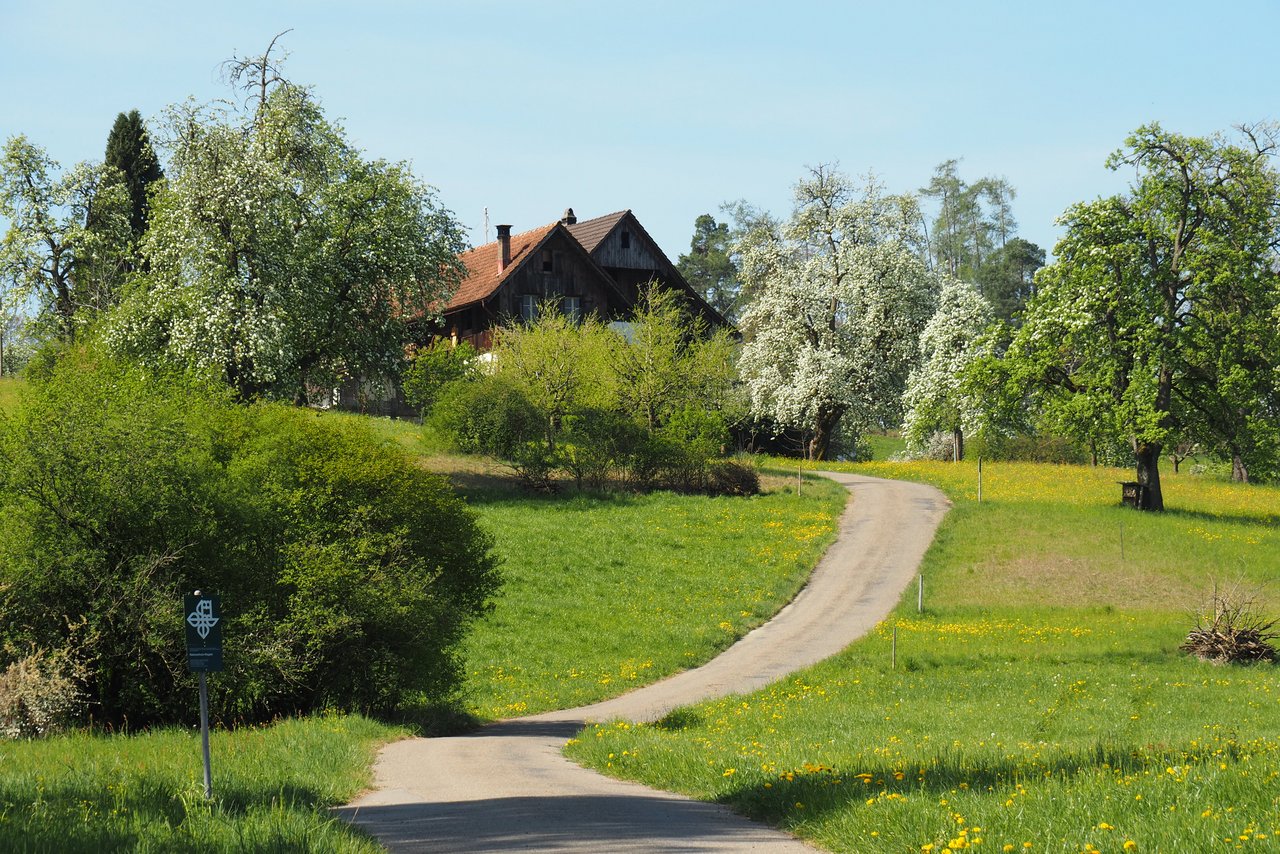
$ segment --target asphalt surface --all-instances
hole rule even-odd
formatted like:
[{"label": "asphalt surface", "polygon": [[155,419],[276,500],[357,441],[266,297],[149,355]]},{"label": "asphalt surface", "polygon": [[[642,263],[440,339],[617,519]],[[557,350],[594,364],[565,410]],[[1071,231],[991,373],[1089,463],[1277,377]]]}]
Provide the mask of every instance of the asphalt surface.
[{"label": "asphalt surface", "polygon": [[620,719],[650,723],[677,707],[730,694],[750,692],[838,652],[886,618],[912,580],[950,502],[930,486],[842,473],[824,473],[853,492],[839,525],[838,536],[796,598],[774,617],[707,664],[610,700],[589,706],[497,722],[465,736],[400,741],[383,748],[375,768],[375,788],[337,813],[367,831],[393,852],[810,852],[814,850],[790,835],[736,815],[725,808],[601,776],[562,757],[562,745],[587,723]]}]

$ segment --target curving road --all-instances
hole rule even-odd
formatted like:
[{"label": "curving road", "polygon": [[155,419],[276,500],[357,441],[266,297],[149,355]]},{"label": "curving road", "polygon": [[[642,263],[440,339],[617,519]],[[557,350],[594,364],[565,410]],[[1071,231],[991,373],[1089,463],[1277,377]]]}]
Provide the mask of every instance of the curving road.
[{"label": "curving road", "polygon": [[924,485],[839,473],[824,473],[854,494],[839,522],[838,536],[798,596],[774,617],[707,664],[614,699],[589,706],[497,722],[465,736],[400,741],[384,747],[375,766],[376,788],[337,812],[372,834],[393,852],[785,852],[814,850],[790,835],[737,816],[725,808],[605,777],[576,765],[561,756],[562,745],[587,723],[617,719],[652,722],[677,707],[724,695],[749,692],[840,651],[888,615],[915,574],[949,503],[938,490]]}]

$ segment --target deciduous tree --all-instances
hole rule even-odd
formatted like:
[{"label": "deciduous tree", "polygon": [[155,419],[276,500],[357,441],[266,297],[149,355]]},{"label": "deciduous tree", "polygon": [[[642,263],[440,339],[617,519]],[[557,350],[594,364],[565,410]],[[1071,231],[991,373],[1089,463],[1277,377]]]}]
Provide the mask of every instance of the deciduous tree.
[{"label": "deciduous tree", "polygon": [[[83,162],[59,175],[60,165],[22,135],[6,141],[0,166],[0,213],[10,221],[0,248],[0,275],[12,283],[15,300],[35,299],[40,313],[38,318],[55,336],[68,341],[117,300],[115,288],[90,274],[94,266],[121,252],[128,241],[128,202],[123,187],[106,179],[110,172],[102,167]],[[91,207],[99,224],[94,230],[85,227]]]},{"label": "deciduous tree", "polygon": [[1095,424],[1099,430],[1127,437],[1133,449],[1145,509],[1164,509],[1158,466],[1162,450],[1173,441],[1210,436],[1247,468],[1246,452],[1274,426],[1280,288],[1276,272],[1278,178],[1271,164],[1275,132],[1268,128],[1245,129],[1241,139],[1186,137],[1152,125],[1140,127],[1108,161],[1109,168],[1133,167],[1137,176],[1128,193],[1073,206],[1061,219],[1068,231],[1055,250],[1057,261],[1039,273],[1035,295],[1009,354],[1036,383],[1049,410],[1084,413],[1085,418],[1059,418],[1060,424]]},{"label": "deciduous tree", "polygon": [[990,321],[991,308],[972,285],[949,279],[942,285],[937,310],[925,327],[920,340],[921,364],[910,375],[904,397],[905,418],[903,432],[910,448],[920,451],[934,432],[947,432],[952,436],[955,461],[964,458],[964,435],[977,428],[981,417],[982,401],[967,382],[966,370],[985,351],[981,335]]},{"label": "deciduous tree", "polygon": [[326,118],[309,89],[286,80],[269,54],[232,63],[229,76],[245,96],[242,106],[184,104],[169,110],[163,124],[165,145],[171,154],[168,179],[153,199],[151,222],[142,249],[150,270],[138,279],[131,301],[113,328],[111,342],[126,352],[220,376],[245,398],[267,396],[300,399],[308,387],[330,387],[346,376],[393,377],[398,374],[406,340],[405,321],[437,310],[457,286],[463,271],[456,256],[464,247],[463,232],[453,217],[405,165],[368,159],[348,141],[342,127]]},{"label": "deciduous tree", "polygon": [[754,413],[780,427],[796,427],[812,436],[807,453],[816,460],[825,458],[840,422],[855,435],[875,423],[899,423],[902,388],[916,357],[919,335],[933,308],[937,282],[924,261],[919,209],[911,196],[886,195],[873,180],[859,192],[839,171],[820,165],[796,185],[794,210],[789,220],[779,228],[756,231],[742,254],[742,278],[758,294],[741,321],[745,340],[740,362],[741,374],[749,390]]}]

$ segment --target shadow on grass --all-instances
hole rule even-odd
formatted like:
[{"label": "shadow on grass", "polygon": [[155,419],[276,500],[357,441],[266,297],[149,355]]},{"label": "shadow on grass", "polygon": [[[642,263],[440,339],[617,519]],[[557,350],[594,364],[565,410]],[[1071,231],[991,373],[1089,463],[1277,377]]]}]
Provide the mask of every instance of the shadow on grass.
[{"label": "shadow on grass", "polygon": [[1206,511],[1192,510],[1176,507],[1167,507],[1163,512],[1166,517],[1234,525],[1240,527],[1280,528],[1280,514],[1275,514],[1265,517],[1227,513],[1218,513]]},{"label": "shadow on grass", "polygon": [[621,488],[597,490],[577,487],[571,483],[557,483],[557,488],[551,492],[531,490],[522,486],[513,478],[490,474],[457,473],[449,476],[454,487],[471,505],[493,505],[508,504],[531,505],[553,505],[560,509],[586,511],[605,506],[626,507],[636,505],[646,494]]},{"label": "shadow on grass", "polygon": [[1019,762],[996,760],[962,761],[959,757],[946,753],[905,766],[874,765],[856,769],[840,769],[815,766],[795,770],[790,780],[785,773],[774,779],[742,786],[719,797],[716,801],[752,819],[783,828],[813,821],[825,813],[870,807],[868,800],[926,797],[934,800],[946,797],[958,789],[978,792],[1011,790],[1020,783],[1042,783],[1047,779],[1063,780],[1096,774],[1140,774],[1148,770],[1163,773],[1168,766],[1237,760],[1247,755],[1246,749],[1231,742],[1203,747],[1196,753],[1161,745],[1140,745],[1099,741],[1086,751],[1074,752],[1047,761]]}]

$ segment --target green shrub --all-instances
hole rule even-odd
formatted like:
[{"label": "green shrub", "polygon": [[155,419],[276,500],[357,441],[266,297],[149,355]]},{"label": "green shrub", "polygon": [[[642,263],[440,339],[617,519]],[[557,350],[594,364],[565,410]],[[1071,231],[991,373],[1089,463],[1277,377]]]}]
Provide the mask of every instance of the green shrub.
[{"label": "green shrub", "polygon": [[226,671],[211,682],[216,715],[249,721],[317,707],[388,709],[423,691],[437,696],[456,683],[452,650],[498,583],[488,538],[442,480],[413,465],[406,455],[354,421],[319,420],[314,413],[276,405],[233,406],[224,393],[141,371],[82,352],[61,358],[46,380],[32,384],[24,404],[0,433],[0,514],[0,638],[10,648],[68,649],[86,664],[85,689],[95,719],[144,723],[189,717],[192,679],[185,666],[181,594],[197,588],[222,596]]},{"label": "green shrub", "polygon": [[533,404],[520,386],[503,376],[486,376],[474,381],[458,381],[445,386],[431,417],[430,429],[449,438],[459,451],[493,456],[508,463],[523,483],[534,488],[550,489],[550,474],[557,468],[557,451],[552,443],[549,420]]},{"label": "green shrub", "polygon": [[720,413],[687,405],[674,412],[657,431],[657,437],[664,446],[664,457],[661,468],[661,475],[666,484],[675,489],[687,491],[701,491],[705,488],[709,460],[723,456],[730,439],[726,424]]},{"label": "green shrub", "polygon": [[706,485],[707,493],[714,496],[746,496],[760,494],[760,483],[758,473],[753,465],[735,460],[716,460],[708,463]]},{"label": "green shrub", "polygon": [[405,401],[425,417],[436,403],[443,388],[451,382],[476,380],[479,376],[476,350],[466,341],[454,345],[439,339],[427,346],[416,349],[402,377],[401,383]]},{"label": "green shrub", "polygon": [[563,422],[561,437],[561,464],[580,486],[584,484],[596,488],[604,486],[612,472],[624,468],[646,438],[642,427],[621,414],[604,409],[591,408],[579,411],[566,417]]}]

